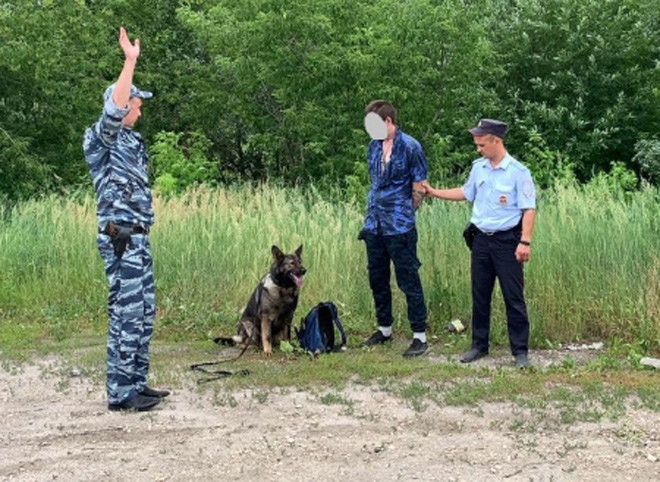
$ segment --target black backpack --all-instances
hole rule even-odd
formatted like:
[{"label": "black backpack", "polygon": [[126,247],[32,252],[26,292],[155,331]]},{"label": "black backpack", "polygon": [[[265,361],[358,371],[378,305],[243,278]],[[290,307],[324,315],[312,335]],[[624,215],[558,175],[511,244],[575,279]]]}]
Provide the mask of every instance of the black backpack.
[{"label": "black backpack", "polygon": [[[306,317],[302,319],[300,329],[295,328],[296,335],[301,348],[308,352],[315,354],[343,350],[346,345],[347,339],[346,334],[340,321],[336,307],[332,301],[328,301],[320,303],[310,310]],[[335,328],[339,331],[341,342],[336,345]]]}]

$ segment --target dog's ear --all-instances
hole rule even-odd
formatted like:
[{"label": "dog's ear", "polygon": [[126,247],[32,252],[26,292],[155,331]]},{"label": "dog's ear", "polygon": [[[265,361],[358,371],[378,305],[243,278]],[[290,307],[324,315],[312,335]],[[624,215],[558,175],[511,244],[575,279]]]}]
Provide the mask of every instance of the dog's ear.
[{"label": "dog's ear", "polygon": [[296,249],[295,254],[299,257],[297,258],[301,258],[303,249],[303,245],[300,245],[299,248]]},{"label": "dog's ear", "polygon": [[284,253],[275,245],[271,246],[271,250],[274,260],[278,263],[285,257]]}]

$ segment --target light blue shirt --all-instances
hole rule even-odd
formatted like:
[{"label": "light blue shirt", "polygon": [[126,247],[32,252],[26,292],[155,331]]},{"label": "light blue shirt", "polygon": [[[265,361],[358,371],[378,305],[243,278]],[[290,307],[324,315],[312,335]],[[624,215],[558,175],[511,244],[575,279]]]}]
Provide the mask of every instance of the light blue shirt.
[{"label": "light blue shirt", "polygon": [[474,162],[468,180],[462,187],[463,194],[468,201],[473,203],[471,221],[476,227],[485,232],[498,231],[504,231],[515,227],[520,221],[523,211],[527,209],[536,209],[536,189],[529,169],[507,153],[497,167],[493,168],[489,160],[485,158],[480,158]]}]

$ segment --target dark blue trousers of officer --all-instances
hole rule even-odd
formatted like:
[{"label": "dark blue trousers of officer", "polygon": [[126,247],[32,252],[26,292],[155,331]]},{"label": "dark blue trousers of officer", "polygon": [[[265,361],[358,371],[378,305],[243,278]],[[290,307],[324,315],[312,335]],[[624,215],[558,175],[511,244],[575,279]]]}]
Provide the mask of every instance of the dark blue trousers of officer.
[{"label": "dark blue trousers of officer", "polygon": [[472,347],[482,352],[488,352],[489,342],[492,295],[496,278],[498,278],[505,303],[511,353],[515,355],[528,353],[529,322],[524,295],[524,285],[523,264],[518,262],[515,257],[515,252],[520,239],[520,229],[513,229],[492,234],[478,232],[473,240],[471,259],[471,270],[473,305]]},{"label": "dark blue trousers of officer", "polygon": [[406,296],[409,322],[414,333],[422,333],[426,331],[427,325],[427,311],[419,271],[421,264],[417,256],[416,249],[418,236],[415,227],[406,233],[398,235],[387,236],[364,232],[360,235],[366,244],[367,252],[369,280],[374,299],[377,321],[379,326],[388,327],[393,325],[392,304],[392,295],[390,283],[391,273],[390,264],[394,264],[396,280],[399,287]]}]

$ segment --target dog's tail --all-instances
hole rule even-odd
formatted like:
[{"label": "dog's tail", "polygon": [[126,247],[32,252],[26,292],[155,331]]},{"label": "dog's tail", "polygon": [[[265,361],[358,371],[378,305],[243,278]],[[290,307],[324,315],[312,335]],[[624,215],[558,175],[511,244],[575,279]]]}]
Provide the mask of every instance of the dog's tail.
[{"label": "dog's tail", "polygon": [[245,343],[244,337],[239,335],[235,335],[231,337],[218,337],[213,339],[216,344],[227,346],[234,346]]}]

